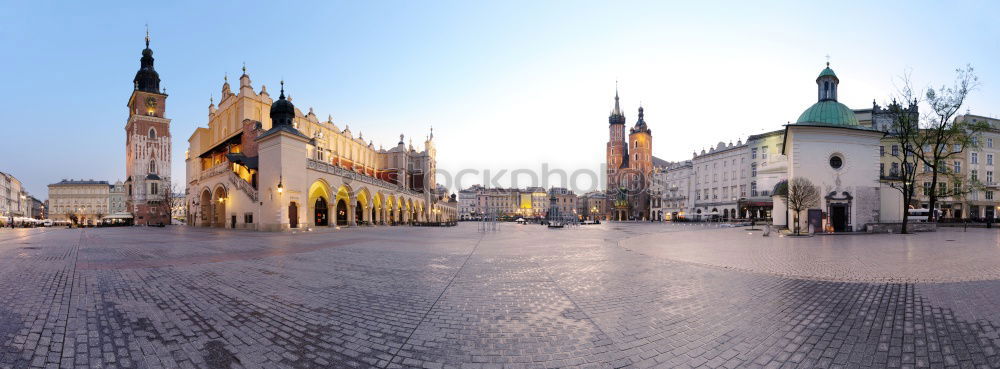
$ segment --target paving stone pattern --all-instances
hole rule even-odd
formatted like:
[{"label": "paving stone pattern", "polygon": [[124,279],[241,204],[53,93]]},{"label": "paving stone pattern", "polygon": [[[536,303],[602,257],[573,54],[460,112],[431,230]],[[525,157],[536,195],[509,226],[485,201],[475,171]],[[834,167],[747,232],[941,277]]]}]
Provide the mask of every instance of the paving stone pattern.
[{"label": "paving stone pattern", "polygon": [[196,229],[184,227],[9,231],[0,232],[0,368],[546,368],[569,367],[620,368],[952,368],[999,367],[1000,282],[991,280],[939,283],[877,283],[784,277],[767,271],[745,271],[672,260],[619,245],[632,238],[658,238],[665,244],[698,233],[698,240],[726,239],[732,230],[641,224],[605,225],[551,230],[536,226],[503,225],[500,232],[479,235],[473,223],[451,228],[386,227],[283,234]]}]

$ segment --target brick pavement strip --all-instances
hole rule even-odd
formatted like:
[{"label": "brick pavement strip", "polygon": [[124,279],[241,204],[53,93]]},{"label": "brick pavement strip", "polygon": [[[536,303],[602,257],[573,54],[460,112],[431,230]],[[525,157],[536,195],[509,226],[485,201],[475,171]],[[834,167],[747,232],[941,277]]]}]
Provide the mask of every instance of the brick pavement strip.
[{"label": "brick pavement strip", "polygon": [[[230,368],[423,367],[427,368],[678,367],[848,367],[999,367],[1000,284],[991,274],[1000,255],[988,245],[968,244],[995,240],[996,233],[957,235],[944,232],[906,243],[909,261],[897,261],[891,244],[856,250],[883,237],[780,241],[778,245],[759,245],[740,230],[642,224],[616,224],[552,230],[535,226],[503,225],[500,232],[479,235],[472,224],[451,228],[378,228],[279,234],[232,232],[181,227],[33,231],[0,238],[0,368]],[[888,283],[884,278],[932,269],[931,278],[970,281],[941,283]],[[951,248],[953,259],[941,259],[942,251],[929,249],[938,237],[964,240]],[[831,256],[838,252],[850,258],[867,257],[860,268],[846,269]],[[755,250],[758,254],[747,263],[743,255],[718,245]],[[973,259],[968,253],[978,254],[972,271],[954,263]],[[823,272],[789,279],[804,269]]]}]

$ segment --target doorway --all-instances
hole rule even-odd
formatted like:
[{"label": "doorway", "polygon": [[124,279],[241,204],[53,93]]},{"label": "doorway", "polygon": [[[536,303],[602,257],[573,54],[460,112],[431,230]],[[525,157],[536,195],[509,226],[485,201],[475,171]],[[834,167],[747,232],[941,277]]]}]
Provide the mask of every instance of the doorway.
[{"label": "doorway", "polygon": [[360,201],[356,202],[356,206],[355,213],[356,217],[355,221],[356,225],[361,225],[362,223],[362,217],[364,213],[362,204]]},{"label": "doorway", "polygon": [[297,202],[291,202],[288,207],[289,215],[289,224],[290,228],[298,228],[298,217]]},{"label": "doorway", "polygon": [[328,209],[326,200],[322,196],[316,199],[314,206],[315,206],[314,222],[316,226],[329,226],[328,215]]},{"label": "doorway", "polygon": [[336,224],[338,225],[347,226],[347,213],[346,202],[342,199],[337,200],[336,213]]},{"label": "doorway", "polygon": [[847,206],[843,204],[832,204],[830,210],[831,208],[831,214],[830,218],[831,222],[834,232],[843,232],[847,231]]}]

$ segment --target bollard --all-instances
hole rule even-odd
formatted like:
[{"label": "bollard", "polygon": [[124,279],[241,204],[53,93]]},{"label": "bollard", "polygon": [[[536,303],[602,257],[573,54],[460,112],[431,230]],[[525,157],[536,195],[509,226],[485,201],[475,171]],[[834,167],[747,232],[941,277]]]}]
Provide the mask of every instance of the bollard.
[{"label": "bollard", "polygon": [[765,225],[763,228],[763,237],[769,237],[770,232],[771,228],[770,225]]}]

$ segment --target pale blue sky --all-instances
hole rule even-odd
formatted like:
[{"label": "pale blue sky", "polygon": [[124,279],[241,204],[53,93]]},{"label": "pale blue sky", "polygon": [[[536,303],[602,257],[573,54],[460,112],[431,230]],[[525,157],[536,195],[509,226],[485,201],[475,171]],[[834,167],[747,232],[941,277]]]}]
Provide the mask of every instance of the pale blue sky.
[{"label": "pale blue sky", "polygon": [[604,159],[607,123],[616,78],[630,126],[641,99],[654,136],[654,155],[670,160],[688,159],[691,152],[721,141],[732,141],[794,121],[815,99],[814,81],[828,53],[841,80],[840,100],[852,108],[869,108],[873,99],[884,100],[892,91],[892,78],[910,67],[918,84],[950,82],[955,68],[972,62],[984,84],[967,105],[976,114],[1000,116],[1000,7],[997,2],[769,2],[635,1],[371,2],[294,4],[271,2],[21,2],[5,2],[0,17],[3,118],[0,169],[23,180],[32,194],[46,199],[46,185],[66,178],[123,179],[125,106],[143,45],[143,25],[149,22],[157,69],[169,94],[167,116],[172,119],[174,182],[183,183],[185,142],[195,128],[206,124],[209,95],[218,98],[224,73],[235,81],[245,60],[256,88],[265,83],[273,91],[282,77],[303,112],[312,106],[321,118],[331,113],[337,123],[389,147],[403,133],[419,142],[433,124],[442,170],[540,168],[540,162],[569,170],[597,167]]}]

